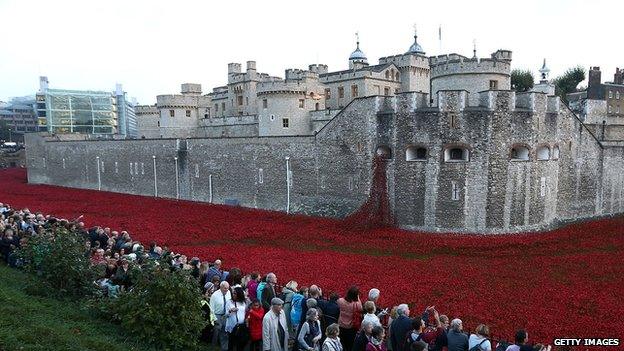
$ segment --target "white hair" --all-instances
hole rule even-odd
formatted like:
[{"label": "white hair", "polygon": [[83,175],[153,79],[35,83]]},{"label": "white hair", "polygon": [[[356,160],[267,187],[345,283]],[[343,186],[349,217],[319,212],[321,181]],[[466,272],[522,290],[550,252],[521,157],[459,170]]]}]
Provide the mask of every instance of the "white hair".
[{"label": "white hair", "polygon": [[374,324],[374,322],[370,319],[364,319],[361,324],[361,328],[364,330],[365,329],[369,326],[373,326]]},{"label": "white hair", "polygon": [[451,321],[451,328],[456,331],[460,331],[461,329],[462,322],[461,319],[457,318]]},{"label": "white hair", "polygon": [[229,283],[226,281],[222,281],[220,284],[220,288],[228,288],[229,290]]},{"label": "white hair", "polygon": [[397,308],[397,314],[401,316],[402,314],[403,316],[407,314],[406,312],[409,310],[409,306],[406,304],[400,304]]},{"label": "white hair", "polygon": [[376,288],[371,288],[368,294],[368,299],[371,300],[375,300],[379,298],[380,294],[380,290]]}]

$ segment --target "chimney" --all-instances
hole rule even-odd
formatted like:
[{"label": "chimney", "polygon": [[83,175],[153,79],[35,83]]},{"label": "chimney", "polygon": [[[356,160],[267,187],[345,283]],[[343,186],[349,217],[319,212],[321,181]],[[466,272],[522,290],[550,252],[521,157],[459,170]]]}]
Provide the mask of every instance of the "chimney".
[{"label": "chimney", "polygon": [[601,74],[600,67],[595,66],[590,68],[588,76],[587,99],[594,100],[604,100],[604,89],[602,89],[601,78]]},{"label": "chimney", "polygon": [[616,68],[616,71],[614,75],[614,83],[617,84],[624,84],[624,70],[619,69],[621,68]]}]

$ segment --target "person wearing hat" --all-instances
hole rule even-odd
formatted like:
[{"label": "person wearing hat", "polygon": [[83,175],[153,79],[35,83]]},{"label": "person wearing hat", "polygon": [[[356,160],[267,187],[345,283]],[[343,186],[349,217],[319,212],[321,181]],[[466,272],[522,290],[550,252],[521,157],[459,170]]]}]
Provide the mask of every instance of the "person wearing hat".
[{"label": "person wearing hat", "polygon": [[289,336],[288,327],[283,307],[284,301],[276,297],[271,299],[271,309],[264,315],[263,320],[262,332],[263,338],[263,351],[288,351],[288,344]]}]

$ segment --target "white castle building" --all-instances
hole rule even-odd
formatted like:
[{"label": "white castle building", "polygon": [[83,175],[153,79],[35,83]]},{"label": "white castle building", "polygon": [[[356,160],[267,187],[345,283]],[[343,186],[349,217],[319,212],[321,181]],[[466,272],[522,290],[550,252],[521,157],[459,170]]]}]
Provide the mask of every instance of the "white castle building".
[{"label": "white castle building", "polygon": [[157,96],[155,105],[136,107],[140,138],[228,137],[313,135],[350,103],[354,98],[372,96],[391,96],[405,92],[415,92],[429,94],[431,103],[437,103],[437,91],[462,89],[468,91],[473,100],[483,90],[505,90],[511,87],[510,75],[511,51],[498,50],[488,58],[468,58],[457,53],[428,58],[414,34],[414,41],[405,53],[380,58],[378,64],[371,66],[357,39],[356,47],[348,59],[348,69],[330,72],[327,65],[319,64],[309,65],[308,69],[286,69],[284,79],[256,71],[256,61],[247,61],[244,73],[240,63],[229,63],[227,85],[217,87],[207,94],[202,94],[201,84],[183,83],[179,94]]}]

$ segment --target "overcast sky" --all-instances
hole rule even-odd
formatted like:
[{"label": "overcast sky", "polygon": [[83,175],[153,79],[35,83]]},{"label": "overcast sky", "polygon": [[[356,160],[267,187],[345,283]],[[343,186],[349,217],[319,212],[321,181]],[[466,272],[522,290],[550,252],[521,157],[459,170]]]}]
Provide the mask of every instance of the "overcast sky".
[{"label": "overcast sky", "polygon": [[[180,84],[186,82],[201,83],[204,93],[227,82],[227,63],[234,62],[257,61],[258,71],[283,77],[285,68],[304,68],[313,63],[326,63],[331,71],[347,68],[349,54],[355,47],[355,32],[359,30],[361,45],[371,64],[377,63],[379,57],[404,53],[413,42],[413,26],[417,24],[419,42],[429,56],[454,52],[472,57],[473,38],[477,41],[478,57],[487,57],[498,48],[513,50],[512,68],[532,69],[538,79],[537,71],[545,57],[554,77],[574,65],[602,67],[604,81],[611,81],[616,66],[624,67],[624,49],[622,45],[624,2],[603,0],[493,1],[336,1],[174,1],[146,0],[68,1],[0,0],[0,100],[36,93],[39,75],[49,76],[50,88],[104,90],[113,91],[116,83],[122,83],[125,90],[143,104],[155,104],[155,95],[179,92]],[[442,25],[442,53],[438,39],[438,28]]]}]

